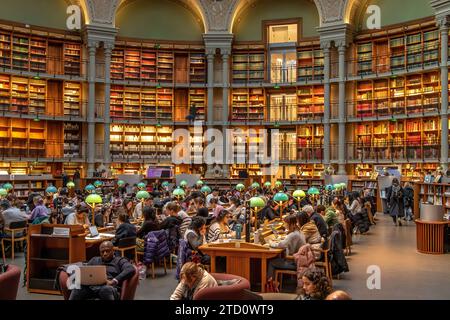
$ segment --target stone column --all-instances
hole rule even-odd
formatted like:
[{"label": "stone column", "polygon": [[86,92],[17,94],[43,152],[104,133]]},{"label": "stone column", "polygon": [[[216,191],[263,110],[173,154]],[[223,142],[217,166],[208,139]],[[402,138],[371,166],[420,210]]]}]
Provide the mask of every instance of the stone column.
[{"label": "stone column", "polygon": [[226,129],[228,128],[229,120],[229,89],[230,85],[229,72],[229,59],[231,50],[221,49],[223,66],[222,74],[223,92],[223,101],[222,103],[223,107],[222,114],[222,118],[223,148],[223,175],[225,178],[229,178],[229,167],[226,163],[227,155],[226,148],[227,144],[226,133]]},{"label": "stone column", "polygon": [[330,49],[331,45],[329,41],[321,43],[321,46],[323,50],[324,58],[324,116],[323,120],[324,128],[324,139],[323,152],[324,156],[323,162],[326,167],[330,164],[330,107],[331,103],[330,98],[331,87],[330,82]]},{"label": "stone column", "polygon": [[346,91],[345,72],[346,68],[345,63],[345,59],[346,47],[345,43],[341,43],[338,47],[339,59],[339,111],[338,115],[339,127],[338,157],[338,175],[346,175],[346,170],[345,166],[346,162],[346,122],[345,118],[346,112],[345,98]]},{"label": "stone column", "polygon": [[208,126],[213,124],[214,114],[214,107],[213,109],[214,101],[214,56],[215,50],[213,49],[208,49],[207,52],[207,122]]},{"label": "stone column", "polygon": [[110,102],[111,80],[110,68],[111,62],[111,56],[114,43],[104,43],[105,68],[105,84],[104,95],[105,93],[104,102],[104,165],[110,170],[111,161],[110,140],[110,126],[111,122],[110,113]]},{"label": "stone column", "polygon": [[96,52],[99,45],[99,41],[88,41],[89,64],[88,69],[88,105],[87,112],[88,134],[87,157],[88,161],[88,172],[87,170],[88,177],[93,177],[95,170],[95,148],[96,150],[95,141],[95,107],[96,109],[95,100],[95,89],[96,67]]},{"label": "stone column", "polygon": [[443,167],[444,171],[448,169],[449,147],[449,141],[448,137],[449,133],[448,118],[448,73],[448,34],[450,23],[450,16],[446,16],[441,19],[437,21],[440,28],[441,38],[441,62],[440,66],[441,74],[441,166]]}]

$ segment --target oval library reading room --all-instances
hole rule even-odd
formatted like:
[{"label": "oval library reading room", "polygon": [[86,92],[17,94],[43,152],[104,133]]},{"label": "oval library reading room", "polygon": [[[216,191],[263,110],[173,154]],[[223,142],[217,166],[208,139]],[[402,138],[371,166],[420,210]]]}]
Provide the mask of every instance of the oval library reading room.
[{"label": "oval library reading room", "polygon": [[[3,0],[0,14],[0,300],[36,300],[63,305],[65,300],[148,300],[166,300],[154,309],[167,307],[174,320],[193,315],[205,318],[214,314],[266,316],[280,311],[278,300],[324,300],[404,300],[450,300],[450,199],[449,132],[450,0]],[[169,300],[210,300],[233,301],[230,305],[185,304]],[[241,306],[239,300],[256,301]]]}]

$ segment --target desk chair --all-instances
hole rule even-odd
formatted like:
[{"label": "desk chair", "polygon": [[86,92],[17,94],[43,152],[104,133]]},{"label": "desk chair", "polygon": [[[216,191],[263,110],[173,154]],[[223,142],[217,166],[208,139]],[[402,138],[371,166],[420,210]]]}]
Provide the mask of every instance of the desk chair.
[{"label": "desk chair", "polygon": [[[152,262],[150,265],[152,269],[152,278],[155,279],[155,262]],[[137,252],[137,254],[139,257],[139,261],[142,261],[145,253],[142,251]],[[167,267],[166,258],[164,258],[163,260],[164,272],[166,276],[167,274]],[[172,269],[172,265],[171,261],[170,262],[170,269]],[[142,256],[142,260],[141,258],[140,256]],[[171,259],[170,258],[169,259],[170,261]]]},{"label": "desk chair", "polygon": [[[15,243],[18,242],[21,244],[23,251],[23,242],[27,239],[26,235],[27,227],[27,221],[21,221],[19,222],[12,222],[9,226],[4,228],[5,233],[10,233],[12,237],[8,238],[2,238],[1,242],[2,248],[3,262],[4,260],[4,264],[6,260],[5,249],[5,242],[11,242],[11,249],[12,251],[11,256],[12,260],[14,260],[15,254]],[[19,234],[22,233],[22,235],[17,236],[17,234]]]},{"label": "desk chair", "polygon": [[136,264],[138,263],[137,252],[136,237],[127,237],[129,238],[124,238],[119,240],[118,245],[113,248],[114,251],[118,251],[120,252],[122,257],[124,257],[125,252],[133,250],[134,252],[134,261]]},{"label": "desk chair", "polygon": [[322,249],[320,247],[319,249],[313,248],[312,250],[316,252],[320,252],[322,257],[323,257],[323,261],[317,261],[315,262],[315,266],[319,268],[323,268],[325,272],[325,274],[329,280],[330,282],[330,286],[332,286],[332,278],[333,278],[332,274],[331,263],[329,257],[330,239],[328,239],[328,245],[326,249]]},{"label": "desk chair", "polygon": [[[283,276],[284,274],[289,275],[297,276],[297,270],[281,269],[276,269],[275,272],[275,282],[279,284],[279,289],[280,293],[282,289]],[[286,256],[286,259],[294,261],[294,257],[292,256]]]}]

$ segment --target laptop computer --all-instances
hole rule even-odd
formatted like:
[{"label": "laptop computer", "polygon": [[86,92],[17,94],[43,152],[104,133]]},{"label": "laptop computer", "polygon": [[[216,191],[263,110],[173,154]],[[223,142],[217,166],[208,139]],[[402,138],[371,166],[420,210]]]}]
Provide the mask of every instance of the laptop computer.
[{"label": "laptop computer", "polygon": [[90,237],[97,237],[99,234],[98,230],[96,226],[90,226],[89,229],[90,233]]},{"label": "laptop computer", "polygon": [[106,266],[80,266],[80,271],[81,285],[85,285],[89,286],[96,285],[102,285],[106,284],[107,279],[106,270]]}]

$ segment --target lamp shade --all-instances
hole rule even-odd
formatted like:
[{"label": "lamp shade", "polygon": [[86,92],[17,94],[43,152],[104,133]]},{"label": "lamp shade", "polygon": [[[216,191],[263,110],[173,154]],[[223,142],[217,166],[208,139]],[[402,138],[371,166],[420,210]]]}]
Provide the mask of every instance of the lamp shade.
[{"label": "lamp shade", "polygon": [[276,193],[273,199],[274,201],[279,202],[285,202],[289,200],[289,198],[287,194],[280,192],[278,193]]},{"label": "lamp shade", "polygon": [[137,187],[141,190],[145,189],[146,188],[146,184],[143,182],[141,182],[137,184]]},{"label": "lamp shade", "polygon": [[296,190],[295,192],[294,190],[293,197],[298,200],[301,199],[305,198],[306,196],[305,192],[302,190]]},{"label": "lamp shade", "polygon": [[341,191],[341,185],[339,184],[334,184],[333,186],[335,190],[339,191],[340,189]]},{"label": "lamp shade", "polygon": [[311,187],[308,191],[308,195],[318,195],[320,194],[319,190],[315,187]]},{"label": "lamp shade", "polygon": [[180,183],[180,187],[184,187],[183,188],[187,186],[188,184],[189,183],[185,180],[182,180]]},{"label": "lamp shade", "polygon": [[6,183],[3,185],[3,189],[7,190],[8,191],[13,189],[13,185],[10,183]]},{"label": "lamp shade", "polygon": [[136,198],[139,200],[147,199],[151,196],[150,195],[147,191],[140,191],[136,194]]},{"label": "lamp shade", "polygon": [[340,183],[341,189],[345,189],[347,187],[346,183]]},{"label": "lamp shade", "polygon": [[270,188],[271,186],[271,182],[268,182],[268,181],[264,183],[264,185],[266,188]]},{"label": "lamp shade", "polygon": [[57,193],[57,188],[53,186],[50,186],[46,188],[46,193]]},{"label": "lamp shade", "polygon": [[162,184],[162,187],[168,187],[169,186],[169,182],[167,181],[163,181],[165,182],[162,182],[161,186]]},{"label": "lamp shade", "polygon": [[325,188],[327,191],[331,191],[335,189],[334,188],[333,185],[330,184],[325,187]]},{"label": "lamp shade", "polygon": [[260,184],[256,182],[252,184],[251,187],[252,189],[256,189],[260,188]]},{"label": "lamp shade", "polygon": [[95,190],[95,186],[91,184],[88,184],[85,188],[86,191],[89,192],[93,192]]},{"label": "lamp shade", "polygon": [[185,195],[185,191],[181,188],[177,188],[172,192],[173,196],[178,197],[184,197]]},{"label": "lamp shade", "polygon": [[237,184],[236,186],[236,190],[241,191],[243,191],[245,188],[244,184]]},{"label": "lamp shade", "polygon": [[284,184],[280,181],[276,181],[275,183],[275,187],[277,187],[277,188],[282,186]]},{"label": "lamp shade", "polygon": [[8,193],[9,192],[5,189],[1,188],[0,191],[0,196],[6,196]]},{"label": "lamp shade", "polygon": [[98,180],[94,182],[94,186],[98,188],[102,186],[103,184],[103,182],[99,180]]},{"label": "lamp shade", "polygon": [[75,183],[71,181],[67,183],[66,186],[67,188],[71,189],[75,187]]},{"label": "lamp shade", "polygon": [[201,188],[201,192],[203,193],[207,193],[207,194],[211,193],[211,188],[208,186],[204,186]]},{"label": "lamp shade", "polygon": [[125,181],[121,180],[118,180],[117,183],[118,186],[121,187],[124,185],[125,185]]},{"label": "lamp shade", "polygon": [[94,206],[92,205],[100,204],[102,203],[102,199],[100,195],[96,194],[92,194],[88,196],[87,196],[85,200],[85,202],[89,205]]},{"label": "lamp shade", "polygon": [[196,183],[197,186],[203,186],[204,184],[205,183],[201,180],[198,180]]},{"label": "lamp shade", "polygon": [[265,203],[263,199],[259,197],[252,197],[250,200],[250,207],[253,208],[261,208],[265,206]]}]

